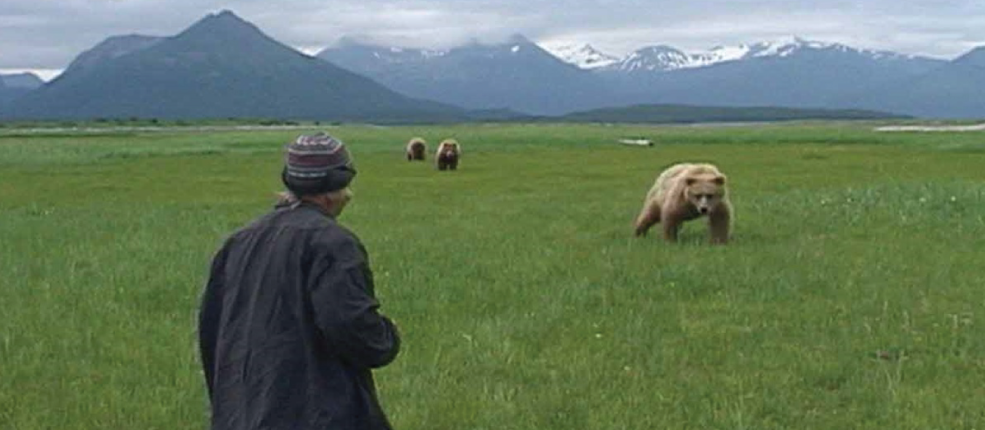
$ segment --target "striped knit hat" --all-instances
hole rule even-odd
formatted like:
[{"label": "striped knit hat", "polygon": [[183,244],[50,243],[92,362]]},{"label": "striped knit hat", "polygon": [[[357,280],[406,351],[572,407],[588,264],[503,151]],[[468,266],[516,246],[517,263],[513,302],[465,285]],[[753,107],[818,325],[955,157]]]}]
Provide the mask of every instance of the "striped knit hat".
[{"label": "striped knit hat", "polygon": [[313,135],[301,135],[286,147],[285,164],[282,174],[283,183],[295,196],[301,196],[317,194],[344,189],[352,180],[356,173],[351,157],[342,142],[325,133],[321,132]]}]

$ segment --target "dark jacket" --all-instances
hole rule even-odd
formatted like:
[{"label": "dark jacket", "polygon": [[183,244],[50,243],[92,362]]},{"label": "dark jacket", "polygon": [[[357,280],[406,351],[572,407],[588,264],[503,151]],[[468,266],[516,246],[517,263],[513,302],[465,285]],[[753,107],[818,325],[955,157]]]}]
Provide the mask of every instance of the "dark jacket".
[{"label": "dark jacket", "polygon": [[199,336],[202,362],[211,405],[213,430],[280,429],[390,429],[389,424],[379,404],[371,370],[389,364],[399,352],[399,338],[394,324],[379,313],[366,251],[358,239],[315,206],[303,203],[271,212],[231,236],[215,256],[202,300],[199,316]]}]

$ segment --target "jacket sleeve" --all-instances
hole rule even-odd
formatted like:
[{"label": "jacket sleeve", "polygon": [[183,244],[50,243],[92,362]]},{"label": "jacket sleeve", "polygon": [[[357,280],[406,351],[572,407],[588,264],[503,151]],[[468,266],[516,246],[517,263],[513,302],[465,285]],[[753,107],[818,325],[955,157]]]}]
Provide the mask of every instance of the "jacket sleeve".
[{"label": "jacket sleeve", "polygon": [[218,326],[220,321],[222,308],[222,292],[224,288],[224,273],[227,252],[225,246],[214,256],[211,266],[209,277],[202,295],[198,318],[199,345],[204,375],[210,399],[212,395],[215,357],[215,350],[218,339]]},{"label": "jacket sleeve", "polygon": [[355,238],[347,238],[317,253],[320,257],[314,263],[310,287],[312,303],[317,326],[336,353],[352,365],[367,368],[383,367],[393,361],[399,351],[400,340],[395,324],[379,312],[380,305],[375,297],[373,278],[364,249]]}]

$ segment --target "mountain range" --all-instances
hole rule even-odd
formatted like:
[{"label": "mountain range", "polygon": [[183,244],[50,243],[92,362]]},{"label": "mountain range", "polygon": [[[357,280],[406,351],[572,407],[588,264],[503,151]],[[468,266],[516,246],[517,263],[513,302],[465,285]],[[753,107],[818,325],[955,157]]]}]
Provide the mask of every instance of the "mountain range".
[{"label": "mountain range", "polygon": [[456,119],[465,117],[462,108],[407,97],[362,76],[301,53],[274,40],[229,11],[209,15],[175,36],[162,38],[134,35],[110,38],[82,54],[58,77],[41,87],[15,99],[5,112],[8,118],[171,118],[258,118],[330,119],[346,121],[400,121],[437,118]]},{"label": "mountain range", "polygon": [[369,77],[397,91],[408,95],[460,106],[470,109],[511,109],[531,114],[550,115],[598,107],[598,102],[607,98],[607,90],[596,76],[557,58],[521,35],[514,35],[506,43],[491,45],[474,43],[444,51],[400,49],[367,45],[348,40],[336,47],[321,50],[316,57]]},{"label": "mountain range", "polygon": [[962,118],[974,117],[978,118],[985,117],[985,47],[979,47],[942,66],[935,68],[910,80],[897,84],[889,83],[882,85],[884,89],[878,98],[868,99],[861,96],[848,102],[857,106],[869,109],[890,109],[897,112],[904,112],[910,115],[921,117]]},{"label": "mountain range", "polygon": [[241,118],[329,119],[343,121],[445,121],[518,118],[526,115],[556,117],[578,112],[604,110],[609,117],[613,108],[633,106],[633,113],[649,112],[638,105],[680,105],[722,107],[781,107],[811,109],[828,117],[833,109],[866,110],[936,118],[985,118],[985,46],[949,61],[794,38],[776,42],[715,48],[701,52],[687,52],[665,45],[646,46],[619,58],[585,45],[541,46],[518,34],[499,44],[472,43],[446,50],[418,49],[367,44],[348,38],[309,57],[267,36],[259,28],[228,11],[208,15],[174,37],[154,37],[135,34],[110,37],[77,56],[60,76],[45,84],[10,85],[29,78],[0,76],[0,114],[5,118]]},{"label": "mountain range", "polygon": [[[729,50],[714,50],[709,54],[689,58],[685,61],[675,62],[671,51],[663,50],[637,51],[631,59],[598,71],[609,83],[633,102],[646,101],[664,103],[711,104],[730,106],[774,106],[822,108],[869,108],[861,101],[880,100],[891,94],[891,89],[905,86],[909,82],[947,64],[943,61],[926,58],[854,49],[843,45],[798,40],[787,44],[761,44]],[[889,104],[877,104],[897,113],[912,114]]]},{"label": "mountain range", "polygon": [[[636,50],[620,58],[600,51],[588,44],[545,44],[546,50],[564,61],[585,69],[604,69],[608,71],[639,72],[661,72],[682,69],[704,67],[726,62],[768,57],[789,57],[813,50],[834,50],[877,59],[896,58],[894,59],[920,58],[887,51],[878,51],[857,49],[841,44],[812,41],[793,36],[768,42],[761,42],[750,45],[743,44],[735,46],[717,46],[708,50],[686,53],[673,47],[665,45],[648,46]],[[937,63],[945,61],[925,59]]]},{"label": "mountain range", "polygon": [[[440,51],[377,46],[350,42],[318,52],[317,56],[408,94],[475,108],[492,104],[534,114],[557,115],[585,109],[642,104],[676,104],[718,106],[772,106],[835,109],[872,109],[929,117],[985,117],[985,99],[973,96],[985,89],[985,80],[975,80],[967,70],[960,60],[949,61],[882,51],[861,50],[842,45],[794,38],[778,43],[762,43],[732,47],[717,47],[705,52],[689,53],[664,45],[643,47],[621,58],[600,52],[589,45],[540,47],[519,35],[504,43],[489,46],[475,45]],[[951,84],[957,91],[936,97],[933,92],[945,87],[954,74],[969,78]],[[944,104],[923,104],[920,100],[932,100],[940,98]],[[489,89],[493,96],[480,93]],[[468,68],[460,67],[467,60]]]}]

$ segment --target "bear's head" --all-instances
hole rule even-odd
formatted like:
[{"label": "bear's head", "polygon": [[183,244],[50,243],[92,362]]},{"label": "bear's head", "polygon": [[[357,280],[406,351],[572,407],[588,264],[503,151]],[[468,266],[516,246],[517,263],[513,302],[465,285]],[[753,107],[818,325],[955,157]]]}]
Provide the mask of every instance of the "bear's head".
[{"label": "bear's head", "polygon": [[453,158],[457,158],[460,152],[459,145],[456,141],[452,140],[447,140],[442,142],[439,146],[438,151],[438,155],[442,157]]},{"label": "bear's head", "polygon": [[726,178],[723,174],[706,173],[687,176],[685,179],[685,197],[689,203],[693,205],[700,214],[704,215],[709,213],[720,205],[726,194]]},{"label": "bear's head", "polygon": [[441,152],[456,153],[458,152],[458,144],[454,142],[444,142],[443,144],[442,142]]},{"label": "bear's head", "polygon": [[419,138],[412,138],[408,143],[408,149],[416,151],[426,149],[426,143],[423,139]]}]

